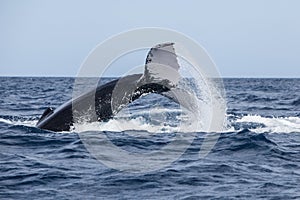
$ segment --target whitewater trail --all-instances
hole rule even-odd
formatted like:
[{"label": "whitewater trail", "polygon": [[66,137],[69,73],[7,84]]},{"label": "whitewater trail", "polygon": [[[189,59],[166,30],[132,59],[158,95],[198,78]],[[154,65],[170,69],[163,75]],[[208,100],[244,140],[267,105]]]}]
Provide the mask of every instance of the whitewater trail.
[{"label": "whitewater trail", "polygon": [[[202,130],[189,130],[189,124],[182,123],[180,127],[171,126],[163,122],[159,124],[152,124],[142,117],[137,117],[130,119],[116,118],[112,119],[107,122],[95,122],[91,123],[75,124],[71,132],[79,132],[77,133],[88,131],[108,131],[112,132],[133,131],[146,131],[149,133],[161,133],[184,132],[206,132]],[[249,128],[249,130],[255,133],[300,133],[300,117],[265,117],[258,115],[245,115],[229,122],[228,123],[228,127],[221,132],[228,132],[235,131],[233,127],[236,123],[244,124],[243,127],[245,127],[249,124],[259,124],[254,127]],[[15,120],[0,118],[0,122],[13,125],[21,125],[31,127],[35,127],[37,120],[23,120],[19,119]]]},{"label": "whitewater trail", "polygon": [[250,130],[257,133],[291,133],[296,132],[300,133],[300,118],[298,117],[271,117],[273,118],[258,116],[260,115],[246,115],[241,118],[236,120],[237,123],[253,123],[262,124],[263,126],[251,129]]}]

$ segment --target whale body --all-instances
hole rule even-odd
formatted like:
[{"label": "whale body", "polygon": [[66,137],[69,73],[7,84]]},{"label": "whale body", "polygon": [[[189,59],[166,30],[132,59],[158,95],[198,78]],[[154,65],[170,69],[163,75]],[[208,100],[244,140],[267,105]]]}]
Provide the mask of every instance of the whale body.
[{"label": "whale body", "polygon": [[[76,120],[74,114],[75,111],[77,116],[81,116],[88,115],[88,122],[102,121],[106,121],[113,117],[117,113],[128,104],[145,94],[154,93],[161,94],[175,101],[177,100],[166,93],[175,87],[178,82],[178,74],[175,73],[179,70],[179,66],[175,52],[174,43],[164,43],[152,47],[148,53],[145,64],[145,69],[143,74],[135,74],[126,76],[98,86],[93,90],[83,94],[80,96],[67,102],[55,109],[51,108],[46,109],[40,118],[36,126],[39,128],[52,131],[69,131]],[[94,112],[89,112],[90,107],[94,107]],[[163,68],[164,65],[169,68]]]}]

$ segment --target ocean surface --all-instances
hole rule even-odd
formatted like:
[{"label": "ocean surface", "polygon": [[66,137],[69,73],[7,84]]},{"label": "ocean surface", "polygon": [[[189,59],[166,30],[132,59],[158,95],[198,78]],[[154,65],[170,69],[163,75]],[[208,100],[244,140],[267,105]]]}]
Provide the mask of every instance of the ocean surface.
[{"label": "ocean surface", "polygon": [[[165,110],[160,110],[163,105],[150,112],[151,120],[147,119],[149,112],[144,112],[152,108],[154,103],[166,104],[164,109],[172,108],[173,104],[165,101],[154,95],[145,97],[131,105],[130,112],[130,118],[116,118],[105,123],[91,124],[86,124],[69,132],[58,133],[34,128],[43,111],[48,107],[57,107],[71,98],[74,78],[16,77],[0,77],[0,199],[300,199],[300,79],[224,79],[224,85],[226,90],[227,110],[227,129],[220,133],[209,133],[196,130],[192,133],[195,137],[192,143],[178,159],[168,165],[157,170],[144,173],[130,173],[111,168],[93,157],[86,148],[80,138],[79,133],[83,134],[90,131],[108,135],[114,144],[126,150],[141,153],[161,148],[169,143],[166,136],[172,135],[175,127],[169,124],[160,124],[167,119],[171,122],[174,116],[169,113],[168,117],[160,121],[159,114]],[[199,158],[199,150],[207,134],[219,134],[220,136],[210,153],[205,158]],[[152,132],[150,137],[142,137],[149,132]],[[160,131],[165,134],[152,135]]]}]

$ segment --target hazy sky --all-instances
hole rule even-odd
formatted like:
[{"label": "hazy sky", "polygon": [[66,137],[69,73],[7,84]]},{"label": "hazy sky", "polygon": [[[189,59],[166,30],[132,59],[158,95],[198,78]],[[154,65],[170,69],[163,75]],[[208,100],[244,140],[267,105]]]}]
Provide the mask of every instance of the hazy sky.
[{"label": "hazy sky", "polygon": [[217,0],[195,1],[153,0],[149,1],[135,0],[128,0],[118,1],[114,0],[102,1],[68,1],[54,0],[34,1],[0,0],[0,76],[8,75],[63,76],[75,76],[83,60],[96,45],[109,37],[122,31],[140,27],[161,27],[176,30],[191,37],[206,49],[215,62],[222,76],[229,77],[300,77],[300,0],[294,0]]}]

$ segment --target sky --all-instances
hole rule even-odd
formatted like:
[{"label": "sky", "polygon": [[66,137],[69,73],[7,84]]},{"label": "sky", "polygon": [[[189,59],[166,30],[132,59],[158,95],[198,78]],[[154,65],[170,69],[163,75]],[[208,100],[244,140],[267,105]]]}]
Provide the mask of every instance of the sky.
[{"label": "sky", "polygon": [[[190,37],[203,46],[214,61],[222,77],[293,77],[300,78],[300,1],[296,0],[202,0],[179,1],[171,0],[153,0],[149,1],[137,0],[82,1],[70,0],[46,0],[42,1],[36,0],[0,0],[0,76],[76,76],[81,65],[91,50],[98,44],[115,34],[136,28],[147,27],[160,27],[178,31]],[[114,70],[113,75],[118,75],[118,71]]]}]

